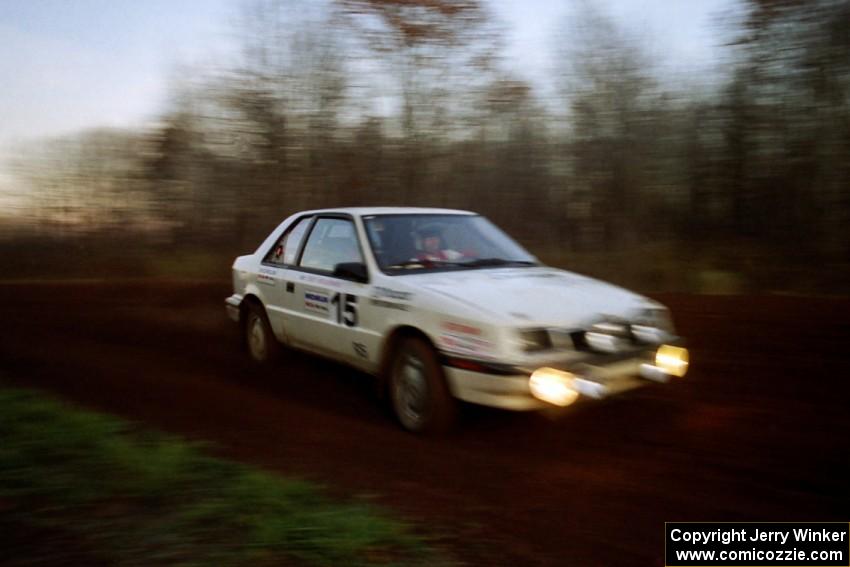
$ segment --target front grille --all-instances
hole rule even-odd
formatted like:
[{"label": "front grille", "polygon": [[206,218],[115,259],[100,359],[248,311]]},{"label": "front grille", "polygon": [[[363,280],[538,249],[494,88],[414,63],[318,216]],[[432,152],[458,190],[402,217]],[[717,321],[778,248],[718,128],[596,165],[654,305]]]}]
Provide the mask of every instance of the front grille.
[{"label": "front grille", "polygon": [[570,333],[574,349],[580,351],[586,351],[590,349],[586,341],[585,335],[585,331],[577,331]]}]

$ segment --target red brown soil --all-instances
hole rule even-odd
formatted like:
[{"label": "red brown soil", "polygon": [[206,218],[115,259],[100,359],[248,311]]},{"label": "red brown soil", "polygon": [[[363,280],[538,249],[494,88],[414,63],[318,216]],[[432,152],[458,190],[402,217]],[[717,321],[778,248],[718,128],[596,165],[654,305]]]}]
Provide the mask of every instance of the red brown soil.
[{"label": "red brown soil", "polygon": [[317,480],[337,495],[367,495],[413,521],[457,557],[470,564],[559,565],[663,565],[664,521],[736,521],[849,520],[850,504],[845,495],[850,472],[850,350],[850,301],[808,298],[663,296],[692,350],[692,368],[687,378],[665,386],[651,386],[605,402],[584,404],[555,419],[467,407],[459,431],[447,438],[421,439],[399,430],[374,392],[369,378],[348,368],[293,352],[269,370],[256,371],[246,361],[222,306],[228,284],[172,282],[0,284],[0,376],[7,382],[43,388],[86,406],[114,413],[195,439],[213,441],[218,453],[286,474]]}]

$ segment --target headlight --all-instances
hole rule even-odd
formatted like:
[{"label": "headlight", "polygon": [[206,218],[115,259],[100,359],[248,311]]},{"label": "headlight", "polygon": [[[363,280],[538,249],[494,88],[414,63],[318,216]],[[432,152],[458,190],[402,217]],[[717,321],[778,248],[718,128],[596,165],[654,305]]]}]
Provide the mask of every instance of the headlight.
[{"label": "headlight", "polygon": [[558,406],[567,406],[573,403],[579,397],[579,392],[575,389],[574,384],[575,377],[571,373],[550,368],[541,368],[533,372],[529,380],[529,387],[532,394],[539,399]]},{"label": "headlight", "polygon": [[670,334],[674,334],[674,327],[670,313],[667,308],[659,306],[644,309],[638,316],[636,322],[639,325],[658,329]]},{"label": "headlight", "polygon": [[536,352],[551,349],[552,345],[551,337],[546,329],[526,329],[518,331],[519,342],[521,350],[528,352]]}]

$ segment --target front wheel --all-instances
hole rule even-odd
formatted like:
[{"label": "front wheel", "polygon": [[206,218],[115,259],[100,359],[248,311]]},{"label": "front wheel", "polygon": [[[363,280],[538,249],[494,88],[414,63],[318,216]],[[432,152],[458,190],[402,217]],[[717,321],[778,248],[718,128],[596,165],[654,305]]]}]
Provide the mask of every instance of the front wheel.
[{"label": "front wheel", "polygon": [[280,346],[272,330],[266,314],[261,306],[252,304],[248,306],[243,328],[243,337],[245,346],[251,359],[258,364],[265,364],[271,362],[278,354]]},{"label": "front wheel", "polygon": [[440,364],[432,347],[420,338],[406,338],[401,341],[390,369],[389,385],[391,402],[395,415],[404,428],[415,433],[443,433],[452,428],[457,414],[457,403],[450,393]]}]

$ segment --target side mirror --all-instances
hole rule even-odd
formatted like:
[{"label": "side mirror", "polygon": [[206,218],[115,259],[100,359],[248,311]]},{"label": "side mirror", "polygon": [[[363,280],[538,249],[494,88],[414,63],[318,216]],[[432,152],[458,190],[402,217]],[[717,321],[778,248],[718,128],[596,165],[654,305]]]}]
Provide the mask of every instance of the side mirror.
[{"label": "side mirror", "polygon": [[367,268],[364,263],[358,262],[337,263],[333,272],[333,276],[361,283],[366,283],[369,281]]}]

